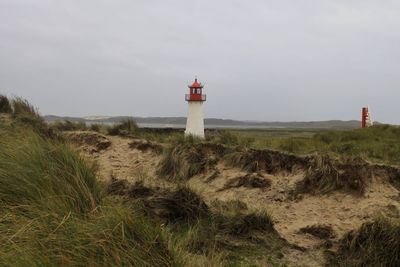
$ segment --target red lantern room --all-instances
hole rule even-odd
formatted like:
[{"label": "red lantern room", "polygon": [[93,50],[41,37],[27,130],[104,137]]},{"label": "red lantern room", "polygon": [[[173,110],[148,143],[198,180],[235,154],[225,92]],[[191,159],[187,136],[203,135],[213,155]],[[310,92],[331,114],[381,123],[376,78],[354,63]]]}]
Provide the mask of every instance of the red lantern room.
[{"label": "red lantern room", "polygon": [[194,101],[198,101],[202,102],[206,101],[206,95],[204,94],[202,94],[203,85],[197,81],[197,78],[195,78],[195,80],[193,84],[188,86],[190,90],[190,93],[185,96],[186,101],[190,101],[188,102]]}]

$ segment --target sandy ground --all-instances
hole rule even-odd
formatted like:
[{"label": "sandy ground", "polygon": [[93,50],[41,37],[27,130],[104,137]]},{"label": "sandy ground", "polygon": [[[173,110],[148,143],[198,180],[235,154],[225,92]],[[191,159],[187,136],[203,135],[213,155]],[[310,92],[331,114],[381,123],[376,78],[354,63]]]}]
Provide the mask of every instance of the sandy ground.
[{"label": "sandy ground", "polygon": [[[300,228],[319,224],[332,226],[336,236],[332,241],[338,240],[347,232],[357,228],[363,223],[380,214],[400,213],[399,191],[380,177],[374,177],[364,197],[357,197],[342,193],[335,193],[319,196],[304,195],[301,199],[293,200],[289,194],[296,182],[303,178],[303,173],[280,174],[275,176],[264,173],[260,174],[272,181],[271,187],[262,189],[241,187],[220,191],[229,180],[247,174],[242,170],[228,167],[223,164],[219,164],[215,167],[220,173],[215,179],[210,182],[205,181],[215,170],[192,178],[188,183],[208,201],[219,200],[234,200],[238,199],[246,203],[249,207],[257,209],[266,208],[272,215],[275,223],[275,227],[279,234],[289,242],[302,249],[289,249],[285,255],[291,266],[323,266],[322,246],[325,241],[308,234],[299,233]],[[143,180],[148,184],[159,186],[168,186],[168,182],[157,178],[156,169],[161,156],[151,152],[144,152],[128,147],[131,140],[118,137],[107,137],[112,143],[110,147],[105,150],[87,156],[99,162],[99,178],[106,181],[112,176],[130,181]]]}]

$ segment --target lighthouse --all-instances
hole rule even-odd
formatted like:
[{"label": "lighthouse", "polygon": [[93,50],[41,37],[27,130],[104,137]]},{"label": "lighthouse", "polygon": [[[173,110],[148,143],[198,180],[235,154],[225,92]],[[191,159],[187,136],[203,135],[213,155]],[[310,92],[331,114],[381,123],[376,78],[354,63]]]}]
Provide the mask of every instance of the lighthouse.
[{"label": "lighthouse", "polygon": [[186,126],[185,135],[190,135],[201,138],[205,138],[204,129],[203,107],[203,103],[206,101],[206,95],[202,93],[203,85],[197,81],[197,77],[191,86],[189,84],[189,94],[185,94],[185,99],[188,103],[188,113]]},{"label": "lighthouse", "polygon": [[362,128],[364,128],[368,127],[373,126],[373,122],[369,106],[367,106],[362,108]]}]

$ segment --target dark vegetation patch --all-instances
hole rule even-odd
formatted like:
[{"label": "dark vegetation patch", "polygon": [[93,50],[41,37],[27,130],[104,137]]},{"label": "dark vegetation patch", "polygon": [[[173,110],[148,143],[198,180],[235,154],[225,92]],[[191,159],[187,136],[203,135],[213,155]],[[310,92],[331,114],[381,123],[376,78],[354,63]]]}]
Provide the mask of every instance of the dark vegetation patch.
[{"label": "dark vegetation patch", "polygon": [[347,234],[340,240],[339,249],[335,252],[328,254],[328,266],[386,266],[391,267],[400,266],[400,221],[380,218],[372,222],[364,223],[358,230],[352,231]]},{"label": "dark vegetation patch", "polygon": [[246,214],[238,213],[233,215],[227,216],[223,214],[217,214],[214,219],[217,226],[218,232],[229,235],[238,237],[239,236],[245,236],[250,234],[255,231],[268,232],[274,231],[272,222],[268,214],[264,213],[254,213]]},{"label": "dark vegetation patch", "polygon": [[249,237],[249,235],[257,231],[274,233],[273,222],[271,216],[265,211],[250,211],[245,203],[237,200],[222,202],[224,201],[214,201],[212,205],[214,212],[214,219],[216,227],[219,233],[225,234],[238,237]]},{"label": "dark vegetation patch", "polygon": [[157,215],[159,217],[165,220],[169,223],[177,223],[192,224],[198,221],[198,220],[210,217],[211,214],[209,208],[199,195],[198,195],[190,189],[186,187],[180,187],[175,190],[156,197],[150,200],[148,203],[151,208]]},{"label": "dark vegetation patch", "polygon": [[[169,224],[187,225],[191,226],[195,225],[201,221],[207,221],[208,230],[218,234],[229,235],[235,237],[240,237],[247,236],[254,232],[275,232],[272,220],[269,214],[264,211],[257,212],[249,211],[246,204],[240,201],[230,201],[226,202],[218,201],[213,202],[211,206],[207,205],[200,196],[188,187],[179,187],[170,191],[158,191],[149,198],[143,199],[144,196],[137,195],[134,197],[139,199],[145,208],[148,215],[154,218],[158,218],[163,222]],[[124,195],[128,197],[132,197],[130,187],[127,182],[113,179],[108,191],[110,194]],[[155,192],[151,188],[146,189]]]},{"label": "dark vegetation patch", "polygon": [[219,160],[225,152],[226,148],[222,145],[207,143],[197,143],[197,141],[187,141],[183,140],[183,142],[178,142],[173,144],[165,150],[163,157],[159,165],[158,174],[173,180],[186,180],[198,174],[202,173],[216,165]]},{"label": "dark vegetation patch", "polygon": [[101,134],[94,132],[87,131],[84,131],[80,132],[76,132],[66,133],[67,138],[72,142],[77,144],[83,146],[84,149],[91,153],[99,152],[106,149],[110,147],[112,143],[111,142],[108,138]]},{"label": "dark vegetation patch", "polygon": [[310,234],[320,239],[324,239],[322,240],[333,238],[336,236],[334,231],[332,227],[329,225],[322,225],[316,224],[318,225],[313,225],[304,227],[299,230],[300,233]]},{"label": "dark vegetation patch", "polygon": [[143,198],[151,196],[155,194],[156,190],[153,189],[144,185],[143,181],[136,181],[135,183],[131,184],[126,180],[115,178],[117,177],[113,176],[112,175],[110,183],[108,184],[107,189],[108,194],[114,195],[125,196],[129,198]]},{"label": "dark vegetation patch", "polygon": [[139,132],[139,128],[136,122],[132,119],[127,119],[123,121],[108,128],[107,127],[107,131],[109,135],[117,136],[133,136]]},{"label": "dark vegetation patch", "polygon": [[129,187],[128,193],[129,197],[134,198],[141,198],[148,197],[154,195],[156,191],[152,188],[148,187],[144,185],[143,181],[138,181]]},{"label": "dark vegetation patch", "polygon": [[112,175],[110,183],[108,184],[107,189],[108,194],[123,196],[125,195],[129,195],[129,189],[128,191],[129,185],[128,181],[123,179],[119,179]]},{"label": "dark vegetation patch", "polygon": [[310,166],[303,180],[298,183],[296,187],[295,192],[299,194],[303,193],[318,194],[324,194],[336,191],[340,191],[349,192],[359,196],[363,195],[368,184],[371,178],[371,169],[365,161],[358,159],[349,159],[344,162],[325,156],[313,156],[310,160]]},{"label": "dark vegetation patch", "polygon": [[4,113],[11,114],[13,112],[11,104],[9,100],[6,96],[2,95],[0,95],[0,113]]},{"label": "dark vegetation patch", "polygon": [[225,156],[226,162],[232,166],[239,167],[250,172],[264,171],[272,174],[277,173],[282,171],[293,172],[297,168],[303,168],[308,164],[305,158],[276,151],[268,150],[247,149],[243,149],[232,152]]},{"label": "dark vegetation patch", "polygon": [[227,190],[233,188],[245,187],[248,188],[267,188],[271,186],[271,181],[260,174],[258,173],[250,173],[243,176],[237,177],[230,180],[225,184],[223,188],[218,190],[218,191],[222,191]]},{"label": "dark vegetation patch", "polygon": [[133,142],[129,143],[129,147],[132,149],[137,149],[143,152],[147,152],[150,151],[154,152],[158,154],[162,153],[163,149],[163,146],[159,144],[154,143],[149,141],[131,141]]}]

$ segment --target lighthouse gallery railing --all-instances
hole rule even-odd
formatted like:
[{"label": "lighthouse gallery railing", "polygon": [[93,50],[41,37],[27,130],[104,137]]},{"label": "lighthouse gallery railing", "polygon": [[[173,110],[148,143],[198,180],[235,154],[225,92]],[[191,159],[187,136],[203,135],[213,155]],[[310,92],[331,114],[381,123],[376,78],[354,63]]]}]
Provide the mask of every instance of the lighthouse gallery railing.
[{"label": "lighthouse gallery railing", "polygon": [[188,101],[206,101],[206,97],[207,98],[205,94],[200,95],[192,94],[186,94],[185,96],[185,100]]}]

